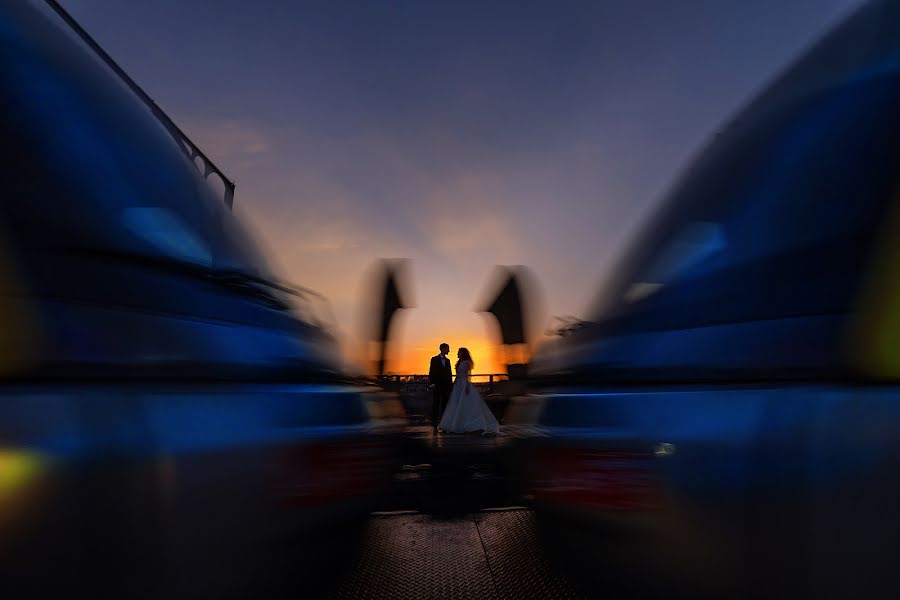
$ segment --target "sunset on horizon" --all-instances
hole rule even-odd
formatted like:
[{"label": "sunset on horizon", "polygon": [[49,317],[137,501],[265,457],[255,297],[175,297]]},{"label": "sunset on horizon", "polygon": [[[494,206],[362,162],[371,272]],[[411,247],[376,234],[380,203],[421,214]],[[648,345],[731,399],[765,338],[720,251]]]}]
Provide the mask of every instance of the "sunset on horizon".
[{"label": "sunset on horizon", "polygon": [[0,505],[0,573],[6,598],[112,598],[126,600],[259,600],[419,598],[445,600],[649,599],[834,600],[900,597],[900,115],[900,0],[0,0]]},{"label": "sunset on horizon", "polygon": [[[380,258],[410,258],[412,308],[402,313],[388,371],[421,373],[440,341],[471,346],[480,370],[504,373],[496,324],[474,311],[483,300],[496,265],[529,265],[543,294],[540,334],[554,327],[554,317],[585,316],[614,264],[698,146],[760,85],[856,2],[852,0],[801,3],[782,12],[778,3],[659,3],[650,12],[631,2],[572,2],[548,11],[540,2],[519,4],[514,12],[505,4],[406,2],[389,4],[270,2],[261,11],[242,1],[140,3],[68,0],[65,5],[237,183],[235,213],[250,223],[279,274],[289,283],[315,289],[330,300],[347,364],[366,368],[357,306],[365,294],[364,273]],[[695,32],[690,45],[668,23],[693,19]],[[709,87],[705,82],[727,76],[730,85]]]}]

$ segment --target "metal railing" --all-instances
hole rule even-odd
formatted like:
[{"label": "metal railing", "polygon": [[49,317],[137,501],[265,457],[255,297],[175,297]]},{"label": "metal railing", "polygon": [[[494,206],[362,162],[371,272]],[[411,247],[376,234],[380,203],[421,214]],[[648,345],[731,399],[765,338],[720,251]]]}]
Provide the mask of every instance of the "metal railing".
[{"label": "metal railing", "polygon": [[[393,374],[377,377],[376,381],[379,385],[387,390],[403,393],[413,393],[425,390],[429,384],[429,376],[424,374]],[[471,374],[470,379],[471,383],[477,387],[482,394],[494,392],[495,383],[510,380],[507,373],[487,373],[485,374]]]},{"label": "metal railing", "polygon": [[[224,186],[224,194],[223,201],[229,209],[233,208],[235,185],[234,181],[228,178],[213,162],[156,103],[118,64],[60,4],[57,0],[45,0],[48,4],[72,30],[113,72],[148,108],[175,140],[178,146],[197,167],[205,180],[212,174],[221,179]],[[198,159],[202,165],[197,165]]]}]

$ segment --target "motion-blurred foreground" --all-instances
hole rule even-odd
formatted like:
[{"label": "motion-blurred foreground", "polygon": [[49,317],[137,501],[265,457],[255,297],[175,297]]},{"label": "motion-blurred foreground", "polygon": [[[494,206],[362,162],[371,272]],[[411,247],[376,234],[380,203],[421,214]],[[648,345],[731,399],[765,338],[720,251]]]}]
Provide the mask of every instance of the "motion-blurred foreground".
[{"label": "motion-blurred foreground", "polygon": [[213,195],[205,178],[213,167],[197,158],[197,150],[105,63],[47,2],[4,2],[0,8],[0,132],[4,194],[0,209],[0,367],[0,587],[14,591],[9,597],[43,597],[74,592],[93,597],[152,597],[251,596],[268,590],[313,589],[336,553],[346,551],[361,530],[372,500],[388,481],[390,444],[370,416],[370,405],[379,401],[374,391],[341,379],[335,360],[333,340],[310,310],[309,292],[294,292],[274,281],[224,199]]},{"label": "motion-blurred foreground", "polygon": [[[889,1],[871,3],[815,48],[725,128],[687,173],[631,252],[589,321],[570,324],[526,366],[513,361],[505,398],[493,398],[507,436],[477,443],[406,427],[395,394],[341,375],[334,340],[314,306],[315,293],[284,286],[269,272],[230,209],[233,187],[215,165],[59,12],[54,2],[30,0],[0,5],[0,132],[4,194],[0,207],[0,583],[14,598],[74,594],[102,597],[248,597],[331,593],[359,550],[367,516],[376,507],[450,514],[521,502],[533,509],[537,535],[526,539],[589,597],[894,597],[900,594],[900,390],[900,290],[894,281],[899,260],[900,7]],[[502,518],[474,517],[464,540],[491,555],[480,528]],[[381,522],[377,547],[411,549]],[[397,291],[385,310],[378,341],[386,345],[390,316],[402,306]],[[356,573],[342,589],[365,596],[365,578]],[[504,332],[504,343],[519,344],[521,337]],[[398,492],[410,480],[427,486]],[[208,185],[218,177],[220,197]]]},{"label": "motion-blurred foreground", "polygon": [[900,4],[885,1],[870,3],[804,57],[724,129],[692,165],[623,264],[592,319],[571,331],[532,365],[533,385],[545,387],[529,401],[541,405],[538,434],[521,446],[524,476],[547,535],[575,574],[598,590],[614,586],[635,595],[738,597],[896,597],[900,592],[900,481],[900,389],[898,259],[900,135]]}]

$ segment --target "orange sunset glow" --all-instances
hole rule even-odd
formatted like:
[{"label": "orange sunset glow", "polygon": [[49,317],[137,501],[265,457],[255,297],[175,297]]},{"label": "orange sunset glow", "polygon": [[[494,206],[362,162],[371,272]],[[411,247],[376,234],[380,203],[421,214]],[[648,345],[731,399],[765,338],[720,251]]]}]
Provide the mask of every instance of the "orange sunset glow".
[{"label": "orange sunset glow", "polygon": [[[489,235],[474,236],[468,248],[449,243],[427,250],[426,257],[404,240],[355,229],[336,220],[325,232],[308,227],[305,220],[293,221],[285,212],[264,213],[252,207],[237,206],[235,211],[252,224],[255,232],[266,232],[265,252],[272,260],[274,269],[289,282],[310,285],[328,298],[336,320],[336,329],[347,366],[351,371],[369,371],[371,366],[366,334],[369,316],[360,314],[360,304],[372,304],[372,290],[367,287],[376,256],[413,256],[407,262],[406,302],[412,306],[400,311],[394,321],[385,371],[397,374],[427,374],[430,358],[438,353],[439,344],[446,341],[451,347],[450,357],[455,361],[458,347],[468,347],[476,363],[476,373],[505,373],[504,350],[496,320],[490,315],[478,312],[495,285],[496,262],[514,262],[520,250],[504,247]],[[539,302],[534,308],[535,329],[533,339],[538,342],[549,317]],[[440,271],[428,270],[426,264],[437,253],[443,267]],[[590,297],[591,286],[582,282],[584,299]],[[489,219],[482,224],[486,231],[495,224]],[[470,220],[474,223],[480,221],[474,215]],[[575,297],[577,307],[583,298]],[[324,191],[322,203],[329,197]],[[495,257],[495,263],[485,257]]]},{"label": "orange sunset glow", "polygon": [[[431,311],[414,308],[400,310],[392,326],[392,336],[387,351],[386,372],[392,374],[427,374],[430,359],[439,353],[439,345],[446,342],[451,348],[449,357],[455,364],[458,349],[463,346],[469,349],[475,362],[475,373],[482,374],[506,373],[505,349],[500,343],[498,328],[492,316],[473,312],[471,308],[452,314],[441,320],[434,319]],[[350,351],[345,353],[345,358],[351,365],[364,363],[366,359],[360,345],[344,344]]]},{"label": "orange sunset glow", "polygon": [[[494,31],[456,13],[453,5],[411,4],[404,9],[419,27],[398,27],[386,36],[377,28],[357,28],[354,14],[379,14],[374,5],[345,13],[301,3],[273,3],[261,12],[241,4],[239,20],[184,2],[148,3],[135,20],[130,3],[70,2],[73,13],[171,115],[237,183],[235,213],[251,226],[281,280],[318,291],[329,299],[347,366],[365,364],[358,307],[365,299],[364,274],[379,258],[409,258],[412,307],[398,318],[387,370],[421,374],[442,341],[471,348],[479,372],[503,372],[497,325],[476,313],[496,265],[528,265],[545,294],[546,310],[534,318],[538,338],[555,316],[585,316],[600,286],[665,189],[710,132],[837,13],[835,8],[781,23],[787,33],[754,63],[735,70],[725,55],[711,61],[707,48],[721,46],[716,27],[704,30],[696,45],[685,45],[681,35],[635,35],[607,26],[599,3],[552,11],[555,19],[578,24],[577,44],[561,46],[545,15]],[[227,42],[212,48],[195,39],[190,23],[204,22]],[[622,3],[622,9],[643,24],[638,4]],[[758,39],[742,29],[741,52]],[[733,85],[710,87],[725,71]],[[657,8],[681,20],[682,7]],[[672,78],[671,65],[695,65]],[[343,35],[319,35],[339,25]],[[242,85],[233,85],[236,64]],[[646,70],[635,78],[635,63]],[[756,2],[741,9],[753,13]],[[143,17],[157,23],[145,28]]]},{"label": "orange sunset glow", "polygon": [[[389,358],[387,373],[408,374],[427,374],[430,358],[438,353],[437,347],[441,343],[442,338],[433,337],[426,340],[430,345],[410,344],[404,344],[401,350]],[[485,374],[506,373],[506,367],[502,360],[501,348],[490,343],[487,339],[454,341],[455,336],[448,336],[447,342],[451,347],[450,359],[455,363],[456,349],[463,345],[469,349],[475,362],[474,374]]]}]

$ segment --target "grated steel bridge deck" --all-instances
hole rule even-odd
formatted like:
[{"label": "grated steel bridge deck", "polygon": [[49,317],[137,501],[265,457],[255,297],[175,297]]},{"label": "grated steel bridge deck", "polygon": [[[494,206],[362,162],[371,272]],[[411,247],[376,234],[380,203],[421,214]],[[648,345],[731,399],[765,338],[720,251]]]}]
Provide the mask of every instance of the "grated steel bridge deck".
[{"label": "grated steel bridge deck", "polygon": [[575,589],[548,564],[538,548],[532,512],[522,509],[486,511],[451,520],[441,520],[422,514],[374,515],[370,520],[364,550],[337,591],[336,597],[343,599],[369,598],[374,599],[433,598],[466,599],[581,598]]}]

